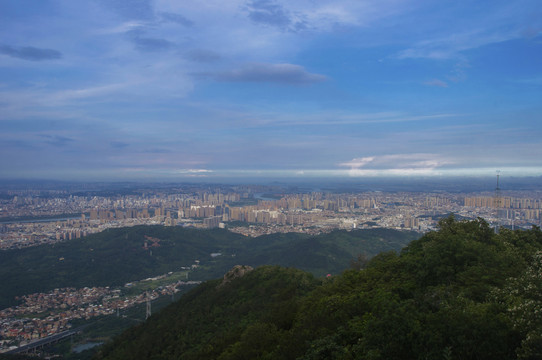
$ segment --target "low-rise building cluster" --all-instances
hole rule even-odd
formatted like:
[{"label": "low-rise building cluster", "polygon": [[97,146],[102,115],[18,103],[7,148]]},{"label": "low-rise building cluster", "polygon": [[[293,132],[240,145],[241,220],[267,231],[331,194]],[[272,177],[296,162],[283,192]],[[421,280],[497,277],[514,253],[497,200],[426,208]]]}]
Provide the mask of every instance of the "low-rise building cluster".
[{"label": "low-rise building cluster", "polygon": [[[61,288],[45,293],[36,293],[23,296],[17,299],[22,303],[17,306],[0,310],[0,352],[8,350],[11,346],[20,346],[45,337],[51,336],[72,328],[72,321],[78,319],[88,320],[94,317],[99,316],[115,314],[141,303],[154,300],[160,296],[176,294],[181,286],[200,284],[199,281],[177,281],[158,286],[154,289],[131,296],[123,296],[121,288],[99,287],[87,287],[79,289],[73,288]],[[167,279],[168,274],[154,278],[146,279],[141,281],[151,281]],[[131,288],[139,282],[134,282],[125,286]]]}]

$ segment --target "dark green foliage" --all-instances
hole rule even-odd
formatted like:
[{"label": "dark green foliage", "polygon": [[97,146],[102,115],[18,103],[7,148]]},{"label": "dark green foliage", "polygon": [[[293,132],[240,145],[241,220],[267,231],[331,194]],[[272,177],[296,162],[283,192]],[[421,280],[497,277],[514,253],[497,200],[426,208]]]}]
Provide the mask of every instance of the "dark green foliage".
[{"label": "dark green foliage", "polygon": [[[157,316],[151,317],[144,326],[135,327],[125,333],[113,343],[105,347],[102,354],[114,359],[147,359],[151,358],[162,359],[178,358],[189,359],[254,359],[274,352],[278,344],[287,334],[290,329],[301,298],[314,288],[318,283],[310,274],[294,269],[288,269],[266,266],[248,273],[242,278],[221,286],[221,280],[209,281],[183,297],[180,301],[166,308]],[[130,339],[139,339],[132,343]]]},{"label": "dark green foliage", "polygon": [[0,360],[30,360],[37,359],[34,357],[25,355],[13,354],[0,354]]},{"label": "dark green foliage", "polygon": [[349,263],[361,254],[367,257],[371,257],[383,251],[399,251],[411,241],[419,237],[417,232],[403,232],[387,229],[370,229],[353,231],[337,230],[330,233],[317,236],[311,236],[296,233],[267,235],[252,239],[247,244],[247,253],[238,257],[238,263],[256,266],[264,264],[277,265],[289,267],[295,267],[312,273],[318,276],[323,276],[329,273],[338,274],[348,267]]},{"label": "dark green foliage", "polygon": [[486,222],[480,219],[468,222],[456,222],[451,218],[440,221],[440,231],[430,233],[418,240],[414,241],[404,250],[402,259],[406,266],[412,267],[409,271],[413,273],[417,285],[423,288],[432,287],[445,287],[449,290],[460,287],[463,296],[481,301],[492,286],[501,286],[505,278],[519,271],[524,265],[520,260],[519,264],[516,257],[512,252],[507,251],[506,243],[496,236]]},{"label": "dark green foliage", "polygon": [[[118,285],[171,271],[178,271],[181,266],[189,266],[198,258],[210,258],[209,254],[220,249],[221,243],[231,243],[233,247],[242,238],[226,231],[202,231],[178,228],[167,228],[159,226],[139,226],[130,228],[112,229],[68,242],[0,252],[0,278],[2,278],[2,292],[0,296],[0,307],[13,304],[14,296],[37,292],[47,291],[55,288],[66,287],[105,286]],[[158,247],[151,247],[152,252],[144,249],[145,236],[161,239]]]},{"label": "dark green foliage", "polygon": [[[38,292],[43,292],[62,287],[113,286],[173,271],[179,271],[182,266],[191,266],[196,259],[201,261],[201,268],[190,274],[190,280],[205,280],[221,276],[233,266],[237,264],[256,266],[267,264],[296,267],[313,273],[318,276],[330,273],[340,273],[359,252],[373,255],[384,250],[392,249],[398,251],[415,237],[417,233],[380,229],[373,230],[339,231],[312,237],[302,234],[275,234],[254,238],[250,238],[221,229],[201,230],[176,227],[148,226],[139,226],[131,228],[111,229],[79,239],[53,245],[45,245],[18,250],[0,251],[0,275],[2,287],[0,294],[0,309],[15,304],[15,296]],[[160,239],[158,247],[150,247],[152,243],[146,237]],[[210,253],[223,253],[220,257],[212,258]],[[144,249],[145,241],[149,245],[148,249]]]},{"label": "dark green foliage", "polygon": [[363,269],[350,269],[340,275],[318,281],[296,270],[271,267],[259,268],[224,287],[219,287],[220,280],[207,282],[141,326],[132,329],[102,349],[98,358],[109,359],[143,358],[158,359],[458,359],[540,359],[542,352],[542,279],[542,232],[537,228],[527,231],[505,231],[495,234],[483,220],[463,221],[448,218],[441,221],[439,231],[429,233],[413,242],[400,253],[385,252],[368,261]]}]

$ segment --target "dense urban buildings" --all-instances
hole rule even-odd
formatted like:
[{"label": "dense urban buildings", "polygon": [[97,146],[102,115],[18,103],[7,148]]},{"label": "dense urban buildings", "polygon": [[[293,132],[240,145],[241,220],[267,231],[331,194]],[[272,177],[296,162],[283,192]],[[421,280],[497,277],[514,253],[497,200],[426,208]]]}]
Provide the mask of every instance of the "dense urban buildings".
[{"label": "dense urban buildings", "polygon": [[482,217],[494,225],[516,227],[528,227],[541,224],[542,193],[529,191],[518,191],[499,194],[498,200],[492,192],[481,193],[381,192],[346,193],[316,191],[312,192],[298,192],[271,187],[255,186],[226,187],[217,185],[211,186],[174,187],[155,190],[144,190],[124,195],[122,191],[106,194],[76,191],[46,190],[12,190],[4,192],[0,205],[0,249],[17,248],[74,239],[112,227],[122,227],[146,224],[173,226],[188,226],[204,228],[222,227],[251,236],[277,232],[302,232],[319,233],[337,229],[380,227],[415,230],[423,232],[433,229],[439,218],[452,213],[459,217],[470,218]]}]

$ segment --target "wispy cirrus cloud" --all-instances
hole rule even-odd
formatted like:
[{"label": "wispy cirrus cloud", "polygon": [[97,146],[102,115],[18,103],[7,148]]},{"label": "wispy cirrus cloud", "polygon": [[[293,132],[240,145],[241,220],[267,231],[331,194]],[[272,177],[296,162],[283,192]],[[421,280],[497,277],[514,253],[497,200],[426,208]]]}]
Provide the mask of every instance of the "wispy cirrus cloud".
[{"label": "wispy cirrus cloud", "polygon": [[440,87],[444,88],[448,87],[448,83],[445,82],[439,79],[434,79],[424,82],[424,85],[435,87]]},{"label": "wispy cirrus cloud", "polygon": [[167,50],[173,47],[174,43],[165,39],[156,38],[142,37],[137,37],[132,40],[138,50],[147,52],[162,51]]},{"label": "wispy cirrus cloud", "polygon": [[64,147],[75,141],[74,139],[63,136],[57,135],[53,135],[43,134],[45,135],[40,135],[44,140],[44,142],[50,145],[52,145],[56,147]]},{"label": "wispy cirrus cloud", "polygon": [[0,44],[0,54],[2,54],[15,58],[32,61],[37,61],[54,60],[62,58],[62,54],[60,51],[52,49],[39,48],[28,46],[19,47]]},{"label": "wispy cirrus cloud", "polygon": [[160,15],[160,16],[163,21],[167,21],[182,25],[186,27],[192,27],[194,26],[194,22],[184,16],[180,14],[168,12],[162,12],[158,14]]},{"label": "wispy cirrus cloud", "polygon": [[137,28],[127,32],[129,38],[134,44],[136,49],[143,52],[150,52],[163,51],[171,49],[175,44],[168,40],[161,38],[157,38],[145,36],[144,32],[141,28]]},{"label": "wispy cirrus cloud", "polygon": [[251,0],[244,5],[250,20],[257,24],[265,25],[285,31],[292,32],[297,32],[305,30],[312,31],[331,31],[338,26],[365,26],[377,22],[381,19],[395,14],[399,14],[408,9],[401,1],[393,0],[372,0],[360,1],[340,0],[324,2],[316,2],[309,0],[292,2],[277,0]]},{"label": "wispy cirrus cloud", "polygon": [[328,79],[324,75],[308,72],[303,66],[285,63],[281,64],[257,63],[251,63],[237,69],[213,73],[204,73],[199,75],[213,78],[218,81],[227,82],[250,82],[275,83],[295,85],[309,84],[322,82]]},{"label": "wispy cirrus cloud", "polygon": [[[518,0],[518,3],[498,2],[493,6],[487,6],[482,13],[476,13],[479,9],[457,21],[454,13],[458,9],[444,5],[440,13],[436,14],[440,22],[433,22],[427,34],[423,39],[416,41],[396,55],[398,59],[430,59],[441,60],[461,58],[465,52],[494,44],[504,43],[511,40],[537,37],[542,31],[542,25],[540,21],[541,10],[533,1],[525,0]],[[443,32],[442,22],[450,22]],[[430,19],[429,23],[435,19]]]},{"label": "wispy cirrus cloud", "polygon": [[297,31],[308,28],[306,22],[298,16],[291,13],[283,6],[277,2],[272,0],[252,0],[247,5],[248,16],[253,21],[261,24],[273,26],[284,30],[293,31]]},{"label": "wispy cirrus cloud", "polygon": [[266,124],[276,126],[340,126],[370,124],[384,124],[435,121],[444,120],[450,118],[458,118],[464,116],[461,114],[440,114],[418,115],[411,115],[398,112],[360,113],[350,113],[342,111],[331,111],[327,112],[311,113],[289,115],[269,115],[269,118],[260,120],[259,124],[263,125]]},{"label": "wispy cirrus cloud", "polygon": [[106,97],[114,94],[118,94],[120,91],[129,87],[134,84],[128,83],[119,83],[115,84],[109,84],[101,86],[90,87],[75,89],[65,90],[44,94],[43,98],[40,102],[46,106],[50,105],[54,106],[60,104],[76,100],[93,99]]}]

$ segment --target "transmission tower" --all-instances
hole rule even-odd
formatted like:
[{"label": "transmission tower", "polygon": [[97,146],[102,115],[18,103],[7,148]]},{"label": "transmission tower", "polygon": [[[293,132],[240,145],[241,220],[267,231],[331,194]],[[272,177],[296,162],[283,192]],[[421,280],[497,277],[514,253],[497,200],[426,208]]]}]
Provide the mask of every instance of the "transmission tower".
[{"label": "transmission tower", "polygon": [[499,186],[499,184],[500,170],[497,170],[496,180],[497,180],[495,191],[493,204],[495,209],[495,232],[498,233],[499,228],[501,224],[500,223],[500,218],[502,206],[502,199],[501,190]]},{"label": "transmission tower", "polygon": [[150,298],[148,291],[146,294],[146,318],[144,319],[148,319],[151,315],[151,296]]}]

